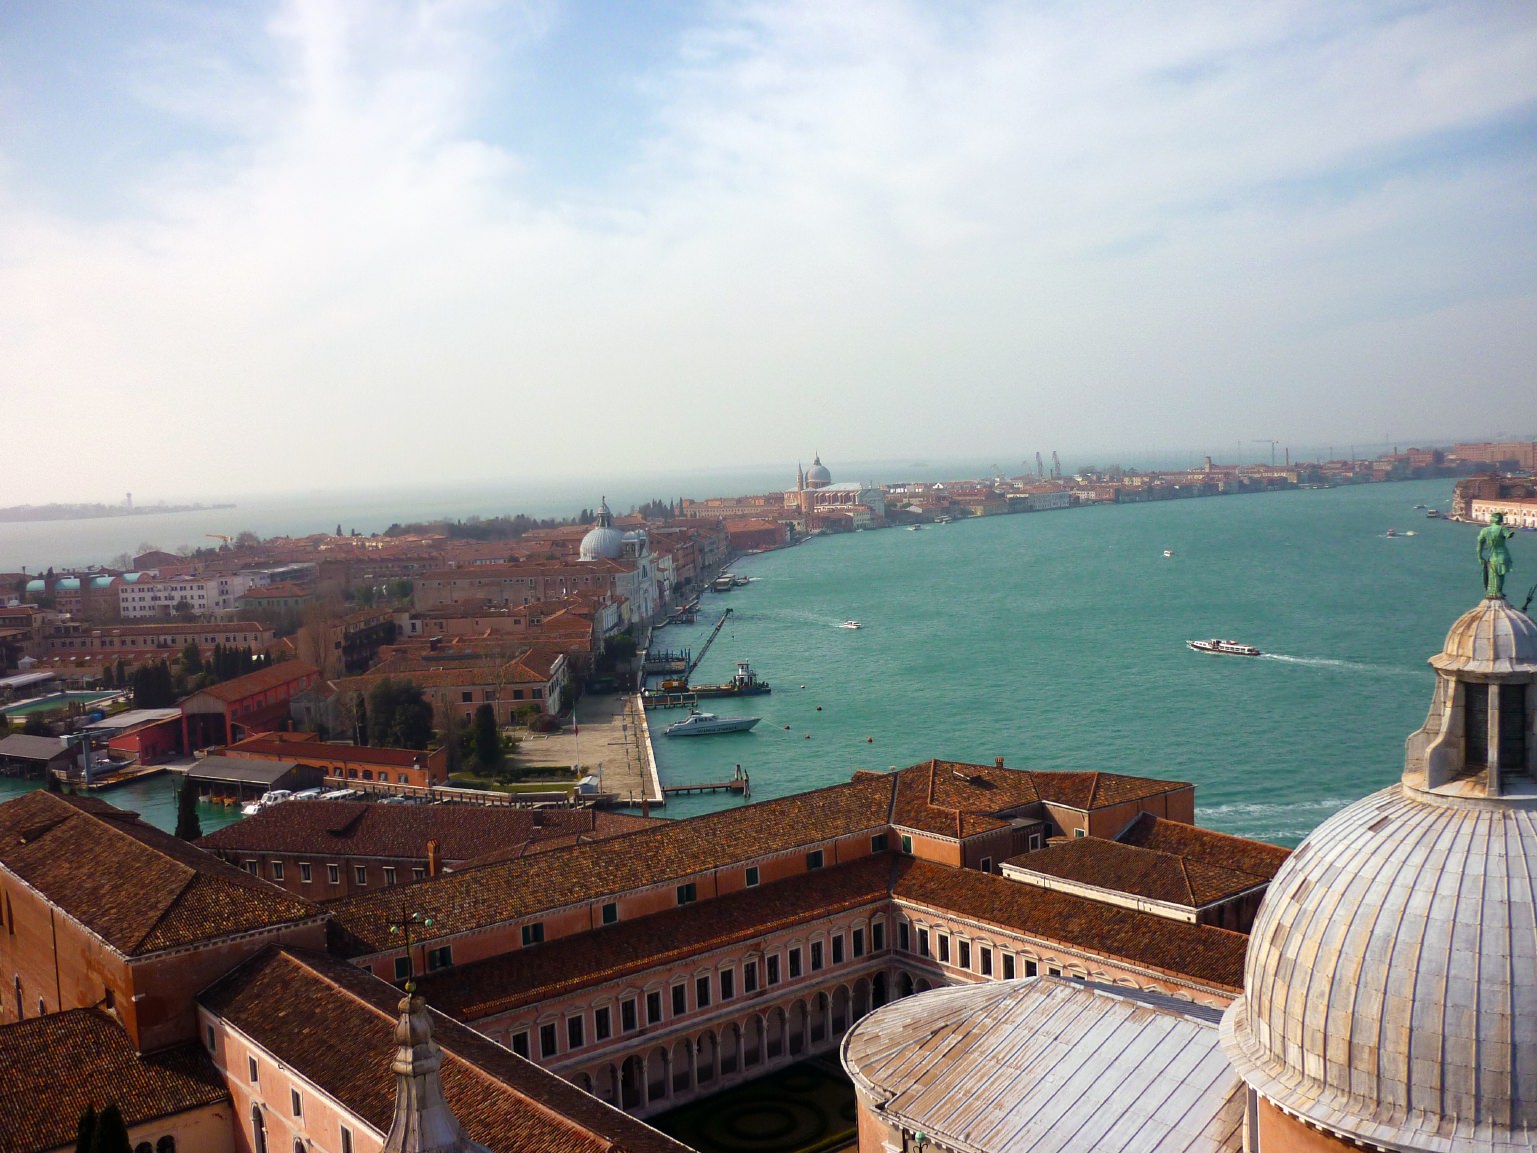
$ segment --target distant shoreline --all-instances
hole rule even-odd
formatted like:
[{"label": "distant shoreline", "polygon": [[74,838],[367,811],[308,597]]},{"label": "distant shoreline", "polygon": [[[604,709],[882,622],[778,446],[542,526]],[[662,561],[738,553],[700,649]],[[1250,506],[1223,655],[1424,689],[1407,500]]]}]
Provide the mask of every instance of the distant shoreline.
[{"label": "distant shoreline", "polygon": [[214,504],[168,505],[162,504],[133,508],[95,504],[52,504],[40,506],[23,505],[0,508],[0,523],[36,523],[93,519],[102,519],[229,509],[238,507],[232,503]]}]

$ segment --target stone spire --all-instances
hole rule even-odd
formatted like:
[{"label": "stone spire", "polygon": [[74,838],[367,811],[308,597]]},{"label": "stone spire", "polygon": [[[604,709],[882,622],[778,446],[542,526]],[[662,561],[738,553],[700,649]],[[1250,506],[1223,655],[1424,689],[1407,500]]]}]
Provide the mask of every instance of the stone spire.
[{"label": "stone spire", "polygon": [[442,1052],[432,1039],[432,1027],[425,1000],[408,985],[407,994],[399,1003],[400,1017],[395,1027],[396,1053],[392,1066],[397,1078],[397,1093],[394,1117],[380,1153],[490,1153],[486,1148],[468,1139],[444,1098],[439,1074],[443,1059]]}]

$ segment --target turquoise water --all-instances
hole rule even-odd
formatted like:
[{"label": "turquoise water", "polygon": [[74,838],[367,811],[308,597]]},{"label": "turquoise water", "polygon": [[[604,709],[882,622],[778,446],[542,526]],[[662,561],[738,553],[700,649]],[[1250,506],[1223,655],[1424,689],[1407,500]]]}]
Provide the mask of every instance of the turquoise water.
[{"label": "turquoise water", "polygon": [[[698,647],[725,605],[736,611],[695,676],[701,683],[725,680],[744,657],[775,687],[771,696],[708,702],[710,712],[763,716],[753,733],[654,741],[665,784],[726,779],[740,761],[759,800],[845,780],[855,769],[905,766],[934,757],[1044,769],[1113,771],[1195,782],[1200,823],[1226,831],[1292,845],[1344,803],[1397,779],[1405,737],[1424,721],[1434,680],[1425,660],[1439,649],[1448,628],[1481,594],[1473,527],[1426,519],[1414,504],[1448,507],[1451,483],[1432,481],[1067,510],[826,538],[736,564],[754,583],[726,594],[706,594],[697,625],[664,628],[657,645]],[[1235,638],[1265,650],[1262,658],[1208,656],[1185,649],[1187,638]],[[718,794],[671,800],[665,813],[679,817],[743,802]],[[1537,559],[1516,540],[1512,599],[1520,604]],[[856,632],[835,627],[852,616],[865,626]],[[652,723],[680,715],[660,710]]]},{"label": "turquoise water", "polygon": [[[180,778],[179,773],[167,772],[156,776],[101,791],[94,795],[111,804],[137,813],[152,825],[167,831],[175,831],[177,811],[176,791]],[[205,834],[238,821],[241,817],[237,807],[199,803],[197,808],[201,830]],[[0,802],[40,787],[39,780],[0,776]]]},{"label": "turquoise water", "polygon": [[72,704],[88,705],[100,702],[110,701],[120,694],[113,692],[60,692],[9,706],[0,710],[0,714],[9,717],[23,717],[34,713],[60,709]]}]

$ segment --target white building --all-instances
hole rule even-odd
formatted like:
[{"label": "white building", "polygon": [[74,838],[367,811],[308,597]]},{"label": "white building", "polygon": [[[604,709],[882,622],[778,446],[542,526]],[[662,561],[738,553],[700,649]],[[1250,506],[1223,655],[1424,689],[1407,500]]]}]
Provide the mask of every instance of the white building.
[{"label": "white building", "polygon": [[162,580],[144,579],[119,585],[119,608],[123,620],[164,618],[176,615],[178,605],[184,605],[191,614],[202,615],[232,612],[237,608],[237,599],[257,583],[247,574],[220,574],[206,577],[175,577]]}]

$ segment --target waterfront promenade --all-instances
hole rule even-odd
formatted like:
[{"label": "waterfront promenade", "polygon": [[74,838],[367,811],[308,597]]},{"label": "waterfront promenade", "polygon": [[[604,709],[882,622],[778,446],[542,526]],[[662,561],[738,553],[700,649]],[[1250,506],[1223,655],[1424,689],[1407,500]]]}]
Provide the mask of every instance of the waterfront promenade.
[{"label": "waterfront promenade", "polygon": [[581,772],[598,777],[601,792],[614,795],[621,803],[639,805],[643,799],[654,806],[665,803],[654,760],[646,718],[636,694],[593,694],[582,697],[575,706],[575,726],[550,734],[521,735],[517,760],[522,766],[580,766]]}]

